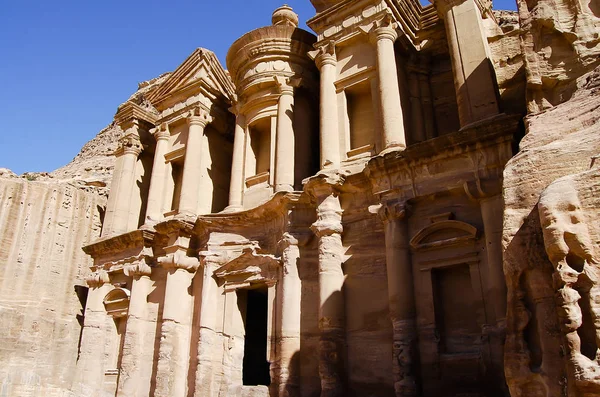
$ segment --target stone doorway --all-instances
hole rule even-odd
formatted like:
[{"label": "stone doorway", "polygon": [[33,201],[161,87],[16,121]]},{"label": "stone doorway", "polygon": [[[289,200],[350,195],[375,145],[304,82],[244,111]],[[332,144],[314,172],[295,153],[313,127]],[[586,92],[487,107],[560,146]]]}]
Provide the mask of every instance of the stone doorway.
[{"label": "stone doorway", "polygon": [[269,386],[271,382],[270,373],[270,364],[267,360],[268,320],[268,288],[265,286],[258,288],[238,291],[238,304],[242,313],[245,313],[244,322],[245,335],[244,346],[243,371],[243,386]]}]

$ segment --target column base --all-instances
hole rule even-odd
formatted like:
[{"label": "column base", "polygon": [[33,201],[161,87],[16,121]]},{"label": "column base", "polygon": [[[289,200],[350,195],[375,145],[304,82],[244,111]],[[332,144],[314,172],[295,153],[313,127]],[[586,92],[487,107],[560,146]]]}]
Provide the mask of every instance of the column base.
[{"label": "column base", "polygon": [[400,152],[406,150],[406,145],[398,143],[399,144],[393,144],[387,147],[378,154],[380,155],[385,155],[392,152]]},{"label": "column base", "polygon": [[275,192],[290,192],[294,191],[294,189],[292,185],[288,184],[279,184],[275,186]]},{"label": "column base", "polygon": [[221,213],[225,214],[230,213],[239,212],[243,210],[243,206],[241,205],[230,205],[220,212]]}]

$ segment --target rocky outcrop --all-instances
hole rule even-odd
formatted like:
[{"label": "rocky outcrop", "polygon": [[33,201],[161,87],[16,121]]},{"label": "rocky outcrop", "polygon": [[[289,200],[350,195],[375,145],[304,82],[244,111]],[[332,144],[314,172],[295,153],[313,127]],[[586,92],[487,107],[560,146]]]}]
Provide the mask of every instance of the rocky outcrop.
[{"label": "rocky outcrop", "polygon": [[600,151],[599,133],[600,105],[600,68],[575,82],[581,88],[570,101],[540,113],[531,115],[525,119],[527,134],[520,144],[520,151],[508,164],[504,173],[504,194],[505,204],[504,227],[504,267],[508,290],[507,336],[505,350],[505,371],[512,396],[591,396],[600,393],[600,367],[597,355],[600,311],[598,305],[599,272],[597,251],[599,238],[598,218],[600,174],[595,157]]},{"label": "rocky outcrop", "polygon": [[[18,176],[8,169],[0,167],[0,316],[2,323],[0,334],[0,396],[65,396],[71,388],[79,353],[79,342],[83,324],[83,317],[88,289],[85,280],[92,261],[80,248],[99,238],[115,160],[113,155],[123,131],[113,122],[86,144],[69,164],[50,173],[28,173]],[[141,84],[130,99],[143,104],[144,94],[166,78],[167,74]]]},{"label": "rocky outcrop", "polygon": [[488,30],[487,34],[491,57],[496,75],[496,79],[501,97],[501,107],[503,112],[514,114],[526,114],[526,104],[525,100],[526,80],[525,66],[520,43],[520,38],[522,34],[520,26],[517,12],[511,11],[494,11],[494,17],[498,25],[488,23]]},{"label": "rocky outcrop", "polygon": [[538,112],[569,100],[578,89],[577,81],[579,77],[595,68],[600,62],[600,7],[596,0],[517,0],[522,31],[521,44],[526,63],[528,91],[527,98],[529,112]]},{"label": "rocky outcrop", "polygon": [[99,236],[101,225],[100,210],[105,204],[105,198],[95,192],[86,192],[70,184],[41,181],[30,181],[12,176],[6,171],[0,178],[0,315],[2,323],[0,330],[0,374],[1,394],[7,396],[39,396],[62,395],[68,390],[77,359],[83,309],[87,292],[84,279],[91,261],[80,248]]}]

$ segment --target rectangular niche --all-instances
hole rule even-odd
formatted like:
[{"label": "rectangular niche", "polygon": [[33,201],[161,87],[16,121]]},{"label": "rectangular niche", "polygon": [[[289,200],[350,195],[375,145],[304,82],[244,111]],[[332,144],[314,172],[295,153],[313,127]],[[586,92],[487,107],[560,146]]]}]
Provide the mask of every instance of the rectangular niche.
[{"label": "rectangular niche", "polygon": [[433,269],[432,274],[436,327],[440,338],[439,353],[455,354],[475,353],[479,351],[481,329],[477,322],[476,315],[479,303],[473,290],[469,265],[465,264]]},{"label": "rectangular niche", "polygon": [[259,120],[252,124],[249,128],[249,142],[246,155],[246,177],[250,177],[270,172],[271,152],[271,118],[267,117]]},{"label": "rectangular niche", "polygon": [[171,161],[171,173],[173,184],[173,194],[171,203],[171,211],[177,212],[179,209],[179,205],[182,185],[183,175],[183,160]]},{"label": "rectangular niche", "polygon": [[364,80],[345,89],[345,93],[347,105],[347,112],[349,131],[350,150],[347,157],[351,157],[360,154],[373,151],[376,139],[375,128],[375,115],[373,105],[371,84],[371,80]]}]

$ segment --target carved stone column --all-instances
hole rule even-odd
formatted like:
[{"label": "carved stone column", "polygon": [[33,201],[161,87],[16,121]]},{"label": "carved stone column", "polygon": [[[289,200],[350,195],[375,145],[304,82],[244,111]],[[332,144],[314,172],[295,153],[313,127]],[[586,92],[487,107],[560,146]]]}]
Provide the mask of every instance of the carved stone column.
[{"label": "carved stone column", "polygon": [[168,151],[170,134],[167,125],[163,125],[156,128],[153,135],[157,142],[155,149],[153,165],[148,196],[148,200],[145,223],[155,223],[161,220],[163,216],[163,201],[166,177],[167,167],[165,159],[165,155]]},{"label": "carved stone column", "polygon": [[499,114],[498,94],[496,88],[495,75],[489,55],[487,40],[485,36],[480,11],[475,0],[435,0],[439,13],[445,24],[453,71],[461,127],[495,115]]},{"label": "carved stone column", "polygon": [[393,368],[395,393],[397,397],[415,396],[419,395],[416,374],[417,365],[416,352],[416,326],[415,321],[416,313],[412,267],[412,262],[410,256],[408,231],[406,221],[405,203],[391,202],[383,205],[379,212],[380,216],[384,223],[385,229],[386,263],[388,286],[390,316],[392,321],[393,333]]},{"label": "carved stone column", "polygon": [[277,118],[276,144],[275,163],[275,192],[284,191],[294,191],[295,141],[293,123],[294,101],[294,88],[293,83],[281,77],[277,76],[275,78],[280,94],[278,103]]},{"label": "carved stone column", "polygon": [[218,335],[219,329],[219,322],[222,322],[222,313],[219,313],[218,296],[220,292],[216,279],[213,275],[214,271],[220,267],[220,263],[216,262],[216,257],[208,255],[208,253],[200,253],[205,255],[201,262],[202,282],[201,302],[199,324],[200,325],[197,353],[198,364],[196,369],[194,397],[214,396],[218,394],[219,386],[221,385],[215,383],[215,353],[222,348],[222,336]]},{"label": "carved stone column", "polygon": [[171,235],[171,245],[165,248],[166,256],[161,257],[157,260],[168,272],[166,282],[157,369],[155,397],[164,397],[185,396],[187,388],[191,329],[191,298],[188,291],[191,285],[192,278],[199,265],[199,259],[185,255],[188,247],[190,238],[177,235]]},{"label": "carved stone column", "polygon": [[343,358],[345,354],[345,303],[342,289],[345,279],[342,268],[343,258],[342,233],[342,211],[339,198],[330,188],[329,192],[318,196],[319,204],[317,210],[318,220],[310,227],[319,239],[318,245],[319,255],[319,327],[320,331],[319,352],[319,371],[321,382],[321,397],[340,397],[345,395],[344,384],[344,365]]},{"label": "carved stone column", "polygon": [[300,396],[300,361],[298,356],[300,351],[301,301],[301,282],[298,271],[298,262],[300,255],[298,238],[289,233],[285,233],[280,243],[282,251],[282,260],[283,270],[277,293],[280,297],[278,304],[279,319],[278,330],[279,337],[277,349],[279,353],[275,369],[278,386],[278,397],[293,397]]},{"label": "carved stone column", "polygon": [[105,221],[102,236],[118,235],[127,232],[129,227],[129,219],[132,194],[135,183],[136,162],[143,148],[138,135],[134,133],[130,133],[119,139],[119,147],[115,153],[117,159],[113,175],[111,189],[107,206]]},{"label": "carved stone column", "polygon": [[236,116],[236,121],[231,172],[229,199],[229,205],[226,210],[230,212],[241,210],[243,206],[244,176],[244,150],[246,143],[246,120],[245,115],[241,113],[241,106],[239,103],[235,106]]},{"label": "carved stone column", "polygon": [[108,274],[103,270],[99,270],[86,279],[89,288],[84,317],[84,323],[81,335],[81,343],[77,365],[77,372],[76,379],[74,383],[74,389],[81,388],[91,388],[95,390],[102,390],[103,388],[106,367],[106,363],[104,359],[106,333],[106,324],[109,320],[103,304],[103,300],[107,293],[111,291],[113,287],[110,283]]},{"label": "carved stone column", "polygon": [[337,76],[337,61],[335,53],[335,44],[331,41],[329,44],[309,54],[314,58],[321,73],[320,84],[320,152],[321,156],[320,165],[321,168],[334,168],[340,165],[340,151],[339,134],[338,117],[337,96],[335,84]]},{"label": "carved stone column", "polygon": [[401,100],[400,95],[396,61],[394,47],[394,43],[398,36],[395,29],[395,23],[392,23],[389,16],[382,21],[381,25],[373,30],[373,39],[376,43],[377,61],[377,72],[379,84],[379,97],[382,120],[384,150],[402,149],[406,149],[406,142]]},{"label": "carved stone column", "polygon": [[202,171],[203,144],[204,130],[206,125],[210,123],[211,119],[207,111],[203,109],[199,108],[191,112],[187,120],[189,127],[183,171],[179,211],[181,213],[189,215],[198,215],[199,210],[200,186]]},{"label": "carved stone column", "polygon": [[132,264],[125,265],[124,270],[125,275],[133,278],[125,333],[122,352],[121,367],[118,386],[117,395],[129,397],[137,396],[141,397],[150,395],[153,359],[153,351],[150,347],[154,345],[154,337],[150,341],[147,336],[152,334],[151,328],[155,329],[155,324],[148,319],[148,306],[147,299],[153,287],[153,282],[150,278],[152,270],[144,258]]}]

